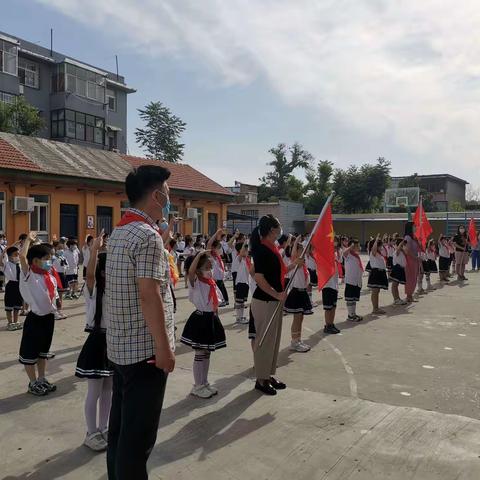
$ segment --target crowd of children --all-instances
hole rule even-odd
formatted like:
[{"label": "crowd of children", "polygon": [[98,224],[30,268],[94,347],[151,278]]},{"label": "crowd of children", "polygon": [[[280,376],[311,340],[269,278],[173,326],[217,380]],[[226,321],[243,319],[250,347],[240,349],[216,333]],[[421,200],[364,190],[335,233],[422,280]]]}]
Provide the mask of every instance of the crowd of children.
[{"label": "crowd of children", "polygon": [[[26,312],[18,360],[24,365],[28,380],[28,393],[43,397],[57,388],[46,379],[46,360],[54,355],[50,351],[56,319],[65,318],[62,309],[62,299],[76,299],[83,291],[86,307],[86,330],[88,334],[78,359],[75,376],[87,379],[88,385],[85,403],[86,432],[85,445],[98,452],[107,448],[108,413],[110,409],[113,371],[108,361],[106,349],[106,326],[103,317],[103,296],[105,281],[106,237],[103,233],[97,238],[87,237],[81,252],[75,239],[62,239],[43,244],[34,233],[22,236],[9,247],[4,236],[0,240],[0,269],[5,286],[5,308],[7,319],[7,331],[21,329],[20,314]],[[238,232],[229,236],[221,229],[209,238],[203,235],[195,238],[172,233],[172,223],[160,226],[169,258],[170,280],[173,295],[180,275],[184,274],[189,299],[194,308],[181,333],[180,342],[194,349],[193,368],[194,385],[190,394],[203,399],[216,395],[217,391],[208,380],[211,353],[226,346],[226,335],[220,319],[221,309],[230,303],[225,281],[233,279],[235,321],[239,326],[248,324],[248,338],[255,339],[255,324],[247,307],[250,294],[256,290],[255,267],[250,254],[248,236]],[[344,284],[344,299],[347,309],[347,322],[361,322],[362,318],[357,312],[357,305],[361,298],[364,272],[368,273],[367,285],[370,290],[373,316],[387,313],[380,306],[380,291],[391,289],[394,307],[417,301],[419,296],[434,288],[432,275],[438,272],[440,282],[447,283],[455,273],[459,282],[465,281],[465,266],[475,245],[470,245],[465,227],[460,226],[455,236],[451,238],[441,235],[437,241],[430,239],[424,249],[415,238],[411,226],[407,226],[406,235],[378,235],[366,244],[367,266],[363,265],[359,240],[347,237],[335,237],[335,272],[322,287],[321,292],[326,334],[340,333],[335,321],[340,284]],[[285,314],[292,314],[290,351],[305,353],[312,348],[301,339],[304,316],[314,314],[313,289],[318,286],[318,276],[312,248],[305,235],[281,235],[277,247],[285,267],[285,281],[289,286],[283,307]],[[407,287],[409,278],[416,282],[416,298]],[[472,254],[472,270],[480,269],[477,249],[477,255]],[[83,281],[79,282],[79,267],[83,263]],[[406,298],[401,297],[400,285],[405,285]]]}]

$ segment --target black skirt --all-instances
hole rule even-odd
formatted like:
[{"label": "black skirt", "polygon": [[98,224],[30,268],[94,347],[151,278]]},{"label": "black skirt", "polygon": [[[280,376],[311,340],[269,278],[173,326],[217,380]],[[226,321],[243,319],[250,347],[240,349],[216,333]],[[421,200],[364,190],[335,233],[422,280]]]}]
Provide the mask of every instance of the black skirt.
[{"label": "black skirt", "polygon": [[82,378],[90,378],[95,379],[112,376],[114,372],[111,364],[107,357],[106,332],[101,330],[92,330],[89,334],[83,346],[77,361],[75,376]]},{"label": "black skirt", "polygon": [[237,283],[236,285],[235,298],[235,303],[237,308],[241,307],[247,302],[249,293],[249,285],[245,283]]},{"label": "black skirt", "polygon": [[389,257],[391,256],[387,257],[386,266],[387,266],[387,270],[391,271],[393,267],[393,257]]},{"label": "black skirt", "polygon": [[308,269],[308,270],[310,274],[310,285],[313,287],[317,287],[318,285],[318,277],[316,269]]},{"label": "black skirt", "polygon": [[371,272],[372,268],[371,267],[370,261],[368,261],[367,265],[366,263],[365,271],[367,272]]},{"label": "black skirt", "polygon": [[284,311],[287,313],[301,313],[305,315],[309,315],[313,314],[313,309],[310,298],[306,289],[301,289],[293,288],[288,295],[284,305]]},{"label": "black skirt", "polygon": [[400,265],[396,264],[398,265],[394,265],[390,274],[390,280],[396,282],[405,286],[406,280],[405,268]]},{"label": "black skirt", "polygon": [[19,285],[19,281],[8,281],[5,287],[5,294],[4,298],[5,308],[6,311],[21,310],[23,305],[23,300],[20,292]]},{"label": "black skirt", "polygon": [[345,287],[345,293],[344,297],[346,302],[359,302],[360,300],[361,291],[361,287],[347,283]]},{"label": "black skirt", "polygon": [[451,260],[450,258],[443,257],[439,257],[439,271],[442,272],[448,272],[450,268]]},{"label": "black skirt", "polygon": [[[437,273],[438,271],[437,265],[435,260],[429,259],[428,261],[427,259],[428,273]],[[424,272],[427,273],[427,271]]]},{"label": "black skirt", "polygon": [[254,320],[251,308],[249,310],[249,318],[248,337],[249,339],[254,340],[256,337],[256,329]]},{"label": "black skirt", "polygon": [[226,347],[226,338],[223,326],[217,314],[213,312],[205,312],[195,311],[190,316],[185,325],[180,341],[185,344],[190,346],[195,349],[200,349],[214,351],[221,348]]},{"label": "black skirt", "polygon": [[381,269],[373,268],[369,274],[368,283],[368,288],[377,288],[381,289],[388,290],[388,280],[386,270]]}]

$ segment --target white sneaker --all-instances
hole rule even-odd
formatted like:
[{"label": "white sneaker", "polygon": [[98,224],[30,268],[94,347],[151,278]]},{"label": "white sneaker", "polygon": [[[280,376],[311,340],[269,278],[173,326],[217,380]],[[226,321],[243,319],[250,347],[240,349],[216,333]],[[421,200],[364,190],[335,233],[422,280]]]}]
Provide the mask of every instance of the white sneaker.
[{"label": "white sneaker", "polygon": [[206,399],[210,399],[213,395],[213,393],[204,385],[200,385],[198,386],[194,386],[192,389],[190,394],[199,398]]},{"label": "white sneaker", "polygon": [[249,324],[249,319],[245,317],[241,317],[243,318],[239,319],[239,323],[242,324]]},{"label": "white sneaker", "polygon": [[218,390],[215,387],[211,386],[208,382],[205,386],[205,388],[209,390],[213,395],[217,395],[218,394]]},{"label": "white sneaker", "polygon": [[289,351],[294,351],[302,353],[308,352],[311,348],[311,347],[305,344],[299,340],[300,341],[292,341],[289,349],[291,350]]},{"label": "white sneaker", "polygon": [[94,451],[99,452],[106,450],[107,446],[107,442],[104,439],[101,433],[102,432],[96,432],[91,434],[87,434],[85,439],[84,441],[84,445]]},{"label": "white sneaker", "polygon": [[394,301],[394,305],[406,305],[408,302],[404,300],[399,298]]},{"label": "white sneaker", "polygon": [[108,445],[108,427],[106,428],[100,432],[103,438]]}]

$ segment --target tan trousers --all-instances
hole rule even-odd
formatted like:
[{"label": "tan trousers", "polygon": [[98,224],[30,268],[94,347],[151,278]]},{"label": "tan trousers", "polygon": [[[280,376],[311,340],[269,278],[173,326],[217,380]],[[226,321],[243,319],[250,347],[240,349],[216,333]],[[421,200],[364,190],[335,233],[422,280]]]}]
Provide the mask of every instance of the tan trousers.
[{"label": "tan trousers", "polygon": [[263,301],[256,299],[252,299],[251,308],[256,330],[256,336],[253,347],[256,378],[262,380],[266,380],[275,375],[282,329],[283,309],[279,307],[262,345],[259,345],[267,326],[279,303],[278,301]]}]

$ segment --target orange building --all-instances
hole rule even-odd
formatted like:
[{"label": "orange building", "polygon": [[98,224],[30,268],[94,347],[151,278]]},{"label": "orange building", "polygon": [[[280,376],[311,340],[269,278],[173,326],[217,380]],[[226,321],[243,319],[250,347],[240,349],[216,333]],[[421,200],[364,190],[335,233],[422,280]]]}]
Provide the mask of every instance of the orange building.
[{"label": "orange building", "polygon": [[144,164],[160,164],[172,171],[169,182],[172,214],[183,218],[176,228],[183,234],[213,233],[227,221],[227,204],[232,201],[232,193],[187,164],[174,164],[125,155],[114,152],[88,148],[39,138],[0,133],[0,231],[6,234],[9,242],[13,242],[22,233],[35,229],[43,240],[62,237],[77,237],[81,243],[87,234],[94,235],[103,228],[109,233],[128,206],[124,188],[125,177],[132,168]]}]

